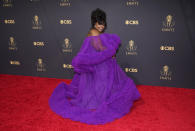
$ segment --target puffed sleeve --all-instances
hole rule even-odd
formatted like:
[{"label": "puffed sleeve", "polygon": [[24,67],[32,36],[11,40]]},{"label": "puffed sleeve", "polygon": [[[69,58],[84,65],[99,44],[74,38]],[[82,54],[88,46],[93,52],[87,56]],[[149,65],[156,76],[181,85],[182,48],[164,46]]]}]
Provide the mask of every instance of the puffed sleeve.
[{"label": "puffed sleeve", "polygon": [[100,35],[98,36],[93,36],[87,37],[87,38],[84,42],[78,54],[73,58],[72,62],[73,68],[74,66],[75,71],[80,73],[83,72],[93,72],[94,66],[101,63],[110,58],[116,53],[117,46],[120,42],[120,39],[116,38],[117,37],[113,38],[113,36]]}]

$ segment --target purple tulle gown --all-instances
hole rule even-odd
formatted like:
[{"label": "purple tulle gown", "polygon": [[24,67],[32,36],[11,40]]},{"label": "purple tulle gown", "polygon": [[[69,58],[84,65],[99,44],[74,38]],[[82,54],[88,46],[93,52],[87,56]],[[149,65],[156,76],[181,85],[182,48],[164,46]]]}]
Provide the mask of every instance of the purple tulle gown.
[{"label": "purple tulle gown", "polygon": [[49,99],[49,105],[52,110],[53,111],[64,118],[68,118],[74,121],[79,121],[85,123],[94,125],[103,124],[110,122],[114,120],[123,116],[128,113],[133,105],[133,101],[138,100],[141,96],[133,80],[129,77],[124,72],[117,63],[116,58],[111,56],[114,56],[121,42],[120,38],[115,34],[103,33],[97,36],[89,36],[85,38],[79,52],[77,54],[73,59],[71,63],[74,69],[74,76],[71,83],[69,85],[64,82],[59,83],[59,84],[54,90]]}]

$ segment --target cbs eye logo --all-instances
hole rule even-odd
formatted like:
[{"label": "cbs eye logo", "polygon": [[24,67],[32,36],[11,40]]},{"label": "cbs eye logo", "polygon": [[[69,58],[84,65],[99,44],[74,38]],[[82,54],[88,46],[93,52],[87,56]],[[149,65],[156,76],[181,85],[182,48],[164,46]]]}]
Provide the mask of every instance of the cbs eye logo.
[{"label": "cbs eye logo", "polygon": [[3,21],[5,22],[3,23],[8,24],[15,24],[15,20],[11,19],[7,19]]},{"label": "cbs eye logo", "polygon": [[72,24],[72,20],[60,20],[60,24]]},{"label": "cbs eye logo", "polygon": [[139,25],[139,21],[137,20],[126,20],[125,23],[127,25]]}]

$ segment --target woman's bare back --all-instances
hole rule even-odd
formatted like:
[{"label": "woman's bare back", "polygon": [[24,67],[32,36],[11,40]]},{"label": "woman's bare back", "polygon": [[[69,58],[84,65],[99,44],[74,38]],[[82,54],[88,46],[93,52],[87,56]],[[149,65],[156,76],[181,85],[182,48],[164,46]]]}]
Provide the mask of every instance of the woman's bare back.
[{"label": "woman's bare back", "polygon": [[94,29],[90,29],[88,33],[88,36],[98,36],[100,33],[98,30]]}]

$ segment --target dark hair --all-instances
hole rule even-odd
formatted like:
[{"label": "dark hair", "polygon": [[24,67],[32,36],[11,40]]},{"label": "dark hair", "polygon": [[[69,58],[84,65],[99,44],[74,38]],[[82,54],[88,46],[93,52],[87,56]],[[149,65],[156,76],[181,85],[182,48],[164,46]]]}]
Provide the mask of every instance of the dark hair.
[{"label": "dark hair", "polygon": [[96,8],[98,9],[93,10],[91,14],[91,25],[92,27],[90,28],[94,28],[95,23],[98,22],[98,24],[106,26],[105,27],[103,31],[104,32],[107,27],[106,17],[106,13],[102,10],[100,8]]}]

